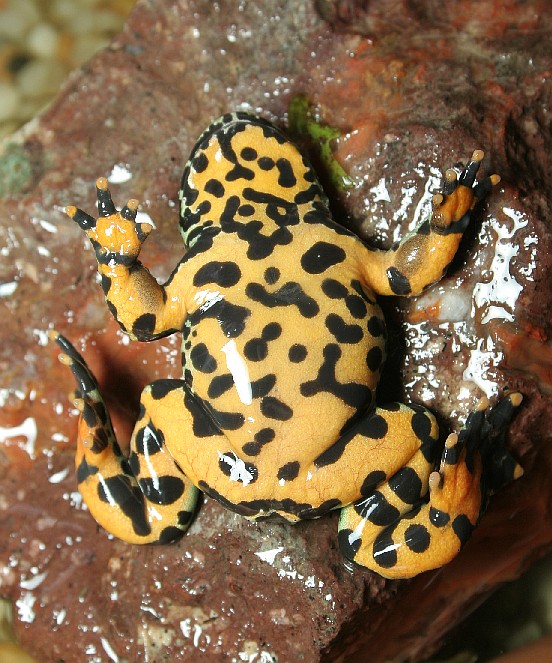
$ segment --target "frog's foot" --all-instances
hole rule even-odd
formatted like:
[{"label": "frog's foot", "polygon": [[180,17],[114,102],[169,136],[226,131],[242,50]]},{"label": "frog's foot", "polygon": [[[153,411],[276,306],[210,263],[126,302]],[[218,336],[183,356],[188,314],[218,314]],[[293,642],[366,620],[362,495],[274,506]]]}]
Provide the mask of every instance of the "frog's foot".
[{"label": "frog's foot", "polygon": [[469,224],[471,211],[477,202],[483,200],[490,192],[493,185],[500,183],[500,177],[495,173],[476,182],[476,176],[485,153],[481,150],[475,150],[469,162],[458,177],[455,170],[449,168],[445,174],[445,181],[443,185],[442,194],[435,194],[432,199],[433,209],[430,222],[432,231],[443,235],[463,233]]},{"label": "frog's foot", "polygon": [[141,406],[141,415],[132,437],[130,454],[127,459],[121,452],[114,433],[110,418],[94,377],[84,360],[66,338],[56,332],[51,332],[50,337],[62,349],[59,360],[70,368],[78,384],[78,389],[74,394],[75,407],[81,412],[75,460],[79,491],[96,521],[108,531],[119,538],[134,543],[166,543],[179,537],[190,523],[197,497],[197,490],[180,470],[164,445],[163,436],[154,426],[145,407]]},{"label": "frog's foot", "polygon": [[94,248],[99,265],[107,265],[111,263],[124,265],[128,267],[136,261],[143,243],[153,228],[152,224],[142,223],[136,223],[138,201],[134,199],[129,200],[119,213],[115,207],[105,178],[99,178],[96,182],[98,209],[100,215],[97,219],[73,206],[67,206],[66,211],[67,215],[77,223],[87,234]]},{"label": "frog's foot", "polygon": [[507,446],[506,435],[509,424],[512,418],[523,399],[522,395],[517,392],[509,392],[493,407],[488,410],[488,401],[483,399],[476,410],[470,414],[463,428],[458,435],[463,443],[464,436],[469,455],[473,455],[478,451],[482,459],[482,489],[485,502],[482,507],[486,507],[486,498],[499,490],[508,483],[522,476],[523,470],[510,453]]},{"label": "frog's foot", "polygon": [[432,201],[432,213],[397,245],[388,251],[375,251],[367,261],[365,267],[365,279],[377,294],[409,296],[419,294],[427,287],[441,278],[455,255],[464,232],[469,224],[473,210],[476,204],[487,196],[494,185],[498,184],[500,177],[494,173],[476,182],[476,176],[484,156],[483,150],[475,150],[469,162],[459,175],[452,168],[446,171],[442,193],[434,194]]},{"label": "frog's foot", "polygon": [[373,509],[366,509],[366,499],[343,509],[339,525],[340,547],[345,557],[350,561],[373,570],[387,578],[407,578],[444,565],[454,558],[469,538],[483,511],[489,491],[522,474],[521,469],[507,452],[504,442],[504,433],[512,415],[521,402],[521,394],[511,393],[492,410],[488,411],[486,398],[469,417],[459,434],[450,434],[446,441],[439,469],[429,476],[429,500],[407,512],[395,515],[395,521],[382,528],[380,522],[375,523]]},{"label": "frog's foot", "polygon": [[147,341],[164,336],[182,328],[186,310],[182,302],[173,296],[169,298],[165,289],[138,259],[142,245],[154,226],[149,223],[136,222],[138,201],[131,198],[119,213],[113,203],[106,178],[99,178],[96,183],[99,215],[97,219],[74,206],[67,207],[66,212],[86,233],[95,251],[102,288],[109,308],[121,327],[132,338]]}]

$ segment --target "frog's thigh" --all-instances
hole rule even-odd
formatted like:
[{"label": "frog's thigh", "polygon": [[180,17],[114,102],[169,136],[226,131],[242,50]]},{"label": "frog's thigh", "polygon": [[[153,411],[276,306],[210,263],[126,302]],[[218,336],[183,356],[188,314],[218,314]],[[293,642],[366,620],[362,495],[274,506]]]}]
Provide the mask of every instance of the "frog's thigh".
[{"label": "frog's thigh", "polygon": [[[247,516],[257,515],[259,507],[248,505],[245,499],[247,495],[251,499],[271,496],[272,481],[269,481],[269,495],[264,490],[265,484],[254,463],[243,461],[234,450],[224,431],[217,426],[208,411],[209,405],[201,402],[190,391],[184,382],[181,387],[171,391],[159,399],[159,394],[152,392],[153,401],[149,409],[154,413],[152,419],[164,429],[166,446],[188,478],[205,493],[218,501],[228,508]],[[241,414],[224,413],[229,421],[232,416],[241,424]]]},{"label": "frog's thigh", "polygon": [[221,472],[221,454],[229,445],[226,435],[217,426],[203,404],[193,395],[183,380],[159,380],[148,388],[144,395],[147,400],[147,407],[155,426],[163,432],[164,442],[171,455],[175,458],[182,471],[196,486],[214,484],[228,478]]},{"label": "frog's thigh", "polygon": [[434,466],[438,433],[438,427],[434,416],[423,407],[393,403],[376,409],[362,419],[314,461],[312,475],[313,489],[321,490],[326,484],[332,495],[345,504],[357,499],[360,494],[363,498],[372,494],[374,487],[395,475],[397,480],[393,485],[395,497],[389,496],[391,503],[402,496],[408,502],[407,495],[416,494],[416,499],[427,490],[427,477]]}]

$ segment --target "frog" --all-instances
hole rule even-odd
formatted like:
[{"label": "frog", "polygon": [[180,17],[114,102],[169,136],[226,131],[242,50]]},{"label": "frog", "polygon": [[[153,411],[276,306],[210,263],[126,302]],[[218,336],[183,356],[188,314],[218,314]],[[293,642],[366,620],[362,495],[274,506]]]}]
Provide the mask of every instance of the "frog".
[{"label": "frog", "polygon": [[441,193],[434,194],[430,214],[390,249],[374,248],[332,217],[327,198],[309,161],[281,129],[267,120],[244,112],[226,113],[201,134],[184,169],[180,191],[180,228],[186,252],[162,285],[137,258],[153,226],[138,219],[138,200],[131,199],[118,211],[105,178],[96,181],[98,216],[69,205],[65,213],[85,231],[92,245],[107,306],[128,337],[147,343],[174,333],[181,333],[182,376],[155,380],[143,390],[128,453],[121,452],[99,384],[82,356],[62,333],[51,331],[51,338],[59,345],[59,360],[71,370],[78,386],[71,396],[79,415],[75,464],[79,490],[93,518],[111,535],[133,544],[168,543],[180,538],[193,520],[201,493],[253,522],[275,517],[293,523],[316,519],[339,509],[337,543],[349,567],[367,569],[388,578],[407,578],[444,565],[457,555],[478,523],[490,495],[523,472],[506,447],[505,438],[510,419],[521,402],[521,394],[509,390],[494,408],[483,398],[459,430],[442,440],[436,418],[422,403],[376,403],[376,390],[386,354],[386,325],[377,297],[416,296],[444,276],[475,210],[500,180],[497,174],[476,178],[484,153],[476,149],[465,167],[447,169]]}]

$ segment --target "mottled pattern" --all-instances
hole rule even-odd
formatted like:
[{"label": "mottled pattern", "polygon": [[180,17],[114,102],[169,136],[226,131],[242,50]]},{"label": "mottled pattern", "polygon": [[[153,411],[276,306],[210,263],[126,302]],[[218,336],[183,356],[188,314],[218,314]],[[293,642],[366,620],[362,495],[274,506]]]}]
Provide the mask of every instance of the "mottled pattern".
[{"label": "mottled pattern", "polygon": [[[197,141],[182,177],[180,226],[187,251],[165,284],[160,286],[137,258],[151,227],[135,222],[138,201],[131,200],[118,214],[104,179],[98,180],[98,220],[73,207],[67,213],[86,231],[95,249],[102,286],[108,306],[124,330],[134,338],[147,341],[181,330],[183,379],[158,381],[145,388],[128,458],[121,455],[99,390],[83,359],[63,337],[54,335],[79,384],[77,404],[81,412],[77,459],[78,485],[94,517],[113,534],[133,542],[164,542],[179,536],[191,520],[198,488],[248,519],[277,515],[292,521],[316,518],[333,509],[343,508],[338,539],[346,558],[387,575],[408,576],[444,563],[464,542],[479,516],[482,501],[480,453],[470,440],[483,437],[485,414],[474,416],[459,440],[450,438],[442,457],[440,474],[433,472],[440,454],[436,421],[423,407],[392,404],[376,408],[374,396],[385,355],[386,329],[375,295],[414,295],[441,276],[456,250],[474,204],[497,178],[473,185],[482,154],[477,151],[459,179],[447,173],[447,194],[434,199],[435,213],[389,252],[369,250],[359,239],[333,221],[315,173],[293,144],[271,123],[237,112],[215,122]],[[449,484],[461,486],[462,496],[450,498]],[[508,415],[486,429],[504,428]],[[515,472],[514,464],[502,472],[504,479]]]}]

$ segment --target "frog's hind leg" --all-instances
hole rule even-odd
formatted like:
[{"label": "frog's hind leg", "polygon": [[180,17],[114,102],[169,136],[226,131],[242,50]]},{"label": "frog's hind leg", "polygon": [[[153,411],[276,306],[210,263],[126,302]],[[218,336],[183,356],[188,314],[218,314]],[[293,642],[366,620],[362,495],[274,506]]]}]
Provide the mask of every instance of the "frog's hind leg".
[{"label": "frog's hind leg", "polygon": [[131,439],[129,457],[125,457],[119,448],[107,409],[101,396],[95,379],[84,360],[71,344],[60,334],[53,332],[51,336],[61,349],[60,360],[70,368],[80,388],[75,392],[75,404],[81,413],[75,460],[79,490],[92,515],[99,524],[116,537],[134,543],[166,543],[179,537],[187,528],[191,520],[197,499],[197,489],[182,472],[165,446],[162,432],[155,426],[149,411],[151,386],[142,395],[140,414]]},{"label": "frog's hind leg", "polygon": [[341,550],[347,559],[389,578],[407,578],[441,566],[453,559],[469,538],[485,506],[488,495],[509,481],[519,477],[523,472],[507,451],[505,444],[505,431],[513,413],[521,402],[521,394],[511,393],[489,412],[486,400],[469,416],[463,429],[447,438],[438,471],[432,472],[429,477],[429,500],[412,508],[386,512],[380,507],[378,493],[389,493],[389,487],[386,483],[369,497],[343,509],[339,524],[339,537]]}]

